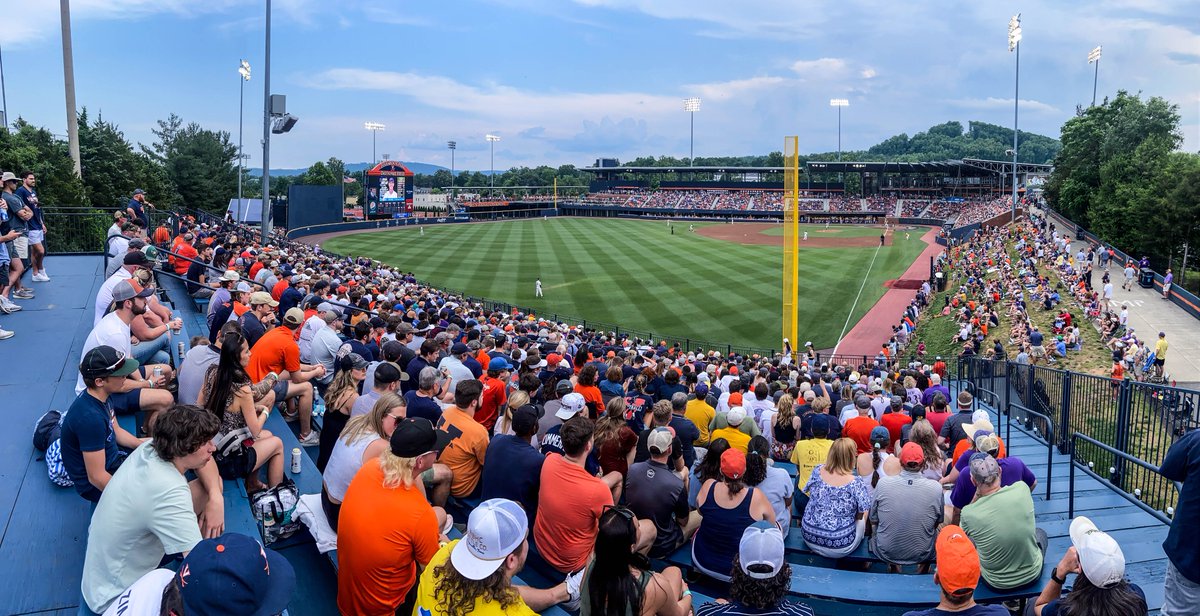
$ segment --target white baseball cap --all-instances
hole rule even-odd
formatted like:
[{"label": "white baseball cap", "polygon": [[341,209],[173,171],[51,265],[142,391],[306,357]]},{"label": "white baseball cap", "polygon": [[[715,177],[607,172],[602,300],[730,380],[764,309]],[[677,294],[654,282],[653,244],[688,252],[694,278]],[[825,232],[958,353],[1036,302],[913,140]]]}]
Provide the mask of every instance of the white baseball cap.
[{"label": "white baseball cap", "polygon": [[1088,517],[1080,516],[1071,521],[1069,533],[1073,544],[1077,551],[1080,564],[1084,574],[1095,585],[1102,588],[1110,587],[1123,579],[1126,561],[1120,546],[1110,535],[1098,529]]},{"label": "white baseball cap", "polygon": [[481,580],[491,575],[503,564],[507,556],[519,548],[526,538],[528,530],[527,516],[521,506],[510,500],[497,498],[485,501],[473,510],[468,519],[467,530],[463,537],[454,547],[450,556],[450,560],[456,571],[470,580]]},{"label": "white baseball cap", "polygon": [[583,410],[586,406],[586,401],[582,394],[576,392],[572,392],[562,397],[561,401],[561,405],[558,411],[556,411],[556,417],[564,421],[570,419]]},{"label": "white baseball cap", "polygon": [[[756,579],[770,579],[777,575],[783,567],[785,548],[783,535],[779,528],[773,524],[763,521],[759,521],[745,529],[739,544],[739,565],[743,572],[750,577]],[[749,568],[756,565],[767,565],[770,571],[753,571]]]},{"label": "white baseball cap", "polygon": [[730,426],[737,427],[745,420],[747,414],[744,408],[740,406],[733,406],[727,413],[727,421]]}]

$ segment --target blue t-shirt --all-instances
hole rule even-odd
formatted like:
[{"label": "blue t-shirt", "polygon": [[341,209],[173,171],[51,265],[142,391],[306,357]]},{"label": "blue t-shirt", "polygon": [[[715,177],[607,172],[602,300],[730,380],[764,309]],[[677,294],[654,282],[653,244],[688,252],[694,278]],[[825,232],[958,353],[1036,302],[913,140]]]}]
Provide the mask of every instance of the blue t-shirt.
[{"label": "blue t-shirt", "polygon": [[279,305],[278,309],[280,314],[286,313],[290,308],[297,307],[303,299],[303,294],[295,288],[289,285],[281,294],[279,301]]},{"label": "blue t-shirt", "polygon": [[1176,507],[1176,513],[1163,546],[1164,552],[1175,567],[1182,575],[1194,583],[1200,584],[1200,534],[1193,531],[1200,523],[1200,430],[1192,430],[1171,446],[1160,467],[1160,473],[1169,480],[1184,482]]},{"label": "blue t-shirt", "polygon": [[473,356],[469,356],[462,360],[463,365],[469,369],[475,379],[479,379],[483,372],[482,365]]},{"label": "blue t-shirt", "polygon": [[43,214],[38,202],[36,191],[31,191],[23,185],[16,189],[14,194],[23,201],[26,207],[30,208],[33,216],[27,223],[28,230],[39,231],[44,229]]},{"label": "blue t-shirt", "polygon": [[127,209],[132,209],[136,217],[144,222],[148,222],[142,203],[132,197],[127,204]]},{"label": "blue t-shirt", "polygon": [[108,404],[97,399],[84,390],[69,407],[61,428],[61,454],[64,467],[74,484],[76,491],[87,500],[97,502],[102,492],[90,483],[83,457],[83,452],[105,451],[105,467],[110,473],[115,472],[123,456],[118,448],[112,426],[112,411]]},{"label": "blue t-shirt", "polygon": [[442,415],[442,410],[436,401],[429,397],[418,396],[416,390],[406,392],[403,396],[407,404],[406,417],[422,417],[427,419],[436,426]]},{"label": "blue t-shirt", "polygon": [[545,457],[524,440],[512,435],[501,434],[494,437],[488,445],[486,456],[488,463],[483,466],[481,499],[504,498],[520,503],[531,521],[535,516],[540,483],[540,473]]},{"label": "blue t-shirt", "polygon": [[[551,427],[546,432],[541,441],[540,452],[543,456],[547,456],[551,453],[557,453],[561,455],[566,455],[562,447],[561,431],[562,423]],[[590,474],[595,475],[599,474],[601,469],[599,464],[595,457],[594,449],[588,456],[585,462],[585,470]]]}]

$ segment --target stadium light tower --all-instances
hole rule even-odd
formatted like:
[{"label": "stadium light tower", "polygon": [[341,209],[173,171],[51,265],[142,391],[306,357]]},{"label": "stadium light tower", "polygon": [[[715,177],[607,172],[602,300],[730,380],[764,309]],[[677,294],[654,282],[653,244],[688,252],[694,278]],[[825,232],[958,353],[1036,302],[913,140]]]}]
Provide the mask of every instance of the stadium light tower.
[{"label": "stadium light tower", "polygon": [[1098,72],[1100,57],[1101,59],[1102,46],[1098,46],[1089,52],[1088,58],[1088,62],[1095,65],[1092,106],[1095,106],[1096,102],[1096,98],[1098,78]]},{"label": "stadium light tower", "polygon": [[451,198],[453,198],[454,189],[455,183],[455,171],[454,156],[457,144],[456,141],[450,140],[452,141],[447,141],[447,146],[451,153],[452,162],[451,169],[451,174],[452,182],[451,187],[452,191],[451,194]]},{"label": "stadium light tower", "polygon": [[372,140],[373,150],[372,167],[378,160],[376,157],[376,136],[378,131],[382,131],[386,129],[385,124],[369,121],[364,123],[364,128],[368,130],[372,131],[373,136]]},{"label": "stadium light tower", "polygon": [[251,79],[251,69],[249,64],[245,59],[241,60],[238,68],[238,72],[240,76],[239,112],[238,171],[238,213],[244,217],[242,213],[243,203],[242,199],[243,197],[242,183],[244,156],[243,151],[243,127],[244,105],[244,84]]},{"label": "stadium light tower", "polygon": [[837,160],[841,162],[841,108],[850,106],[848,99],[840,98],[830,99],[830,106],[838,108],[838,141]]},{"label": "stadium light tower", "polygon": [[1022,31],[1020,21],[1020,12],[1011,18],[1008,27],[1008,47],[1010,52],[1015,52],[1014,106],[1014,122],[1012,174],[1012,198],[1010,220],[1015,220],[1016,212],[1017,195],[1018,121],[1019,97],[1019,45],[1022,38]]},{"label": "stadium light tower", "polygon": [[489,142],[490,152],[490,169],[489,182],[490,192],[494,195],[494,144],[502,139],[499,136],[491,134],[487,134],[485,139]]},{"label": "stadium light tower", "polygon": [[690,113],[690,134],[689,157],[689,166],[694,166],[694,115],[696,111],[699,111],[702,99],[695,97],[684,99],[684,110]]}]

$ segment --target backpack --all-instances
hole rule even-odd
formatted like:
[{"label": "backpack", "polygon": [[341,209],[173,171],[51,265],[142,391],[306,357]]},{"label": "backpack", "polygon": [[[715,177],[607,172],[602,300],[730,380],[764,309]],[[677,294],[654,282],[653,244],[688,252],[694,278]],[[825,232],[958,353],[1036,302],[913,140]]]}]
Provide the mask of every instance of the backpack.
[{"label": "backpack", "polygon": [[290,478],[285,478],[283,482],[276,486],[256,493],[251,498],[251,507],[254,515],[260,523],[264,543],[269,545],[279,540],[287,538],[302,528],[303,524],[295,513],[299,498],[298,488]]},{"label": "backpack", "polygon": [[33,445],[37,450],[45,452],[53,441],[57,441],[60,435],[63,414],[56,410],[50,410],[41,416],[36,423],[33,438]]}]

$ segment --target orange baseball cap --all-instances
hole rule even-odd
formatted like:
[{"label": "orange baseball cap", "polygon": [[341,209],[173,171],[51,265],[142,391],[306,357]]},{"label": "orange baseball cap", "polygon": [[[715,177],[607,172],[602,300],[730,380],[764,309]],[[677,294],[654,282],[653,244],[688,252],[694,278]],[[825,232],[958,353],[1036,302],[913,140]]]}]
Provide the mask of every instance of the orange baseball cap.
[{"label": "orange baseball cap", "polygon": [[980,564],[977,550],[962,528],[956,525],[949,525],[942,528],[936,540],[937,570],[936,579],[947,594],[958,594],[964,590],[975,590],[980,576]]},{"label": "orange baseball cap", "polygon": [[743,397],[741,392],[734,392],[729,396],[728,403],[731,407],[741,405],[743,401]]}]

